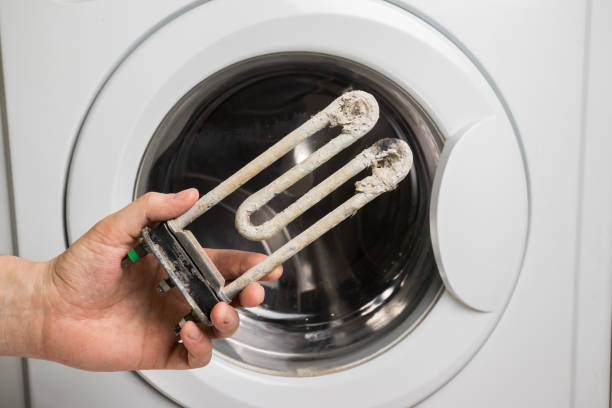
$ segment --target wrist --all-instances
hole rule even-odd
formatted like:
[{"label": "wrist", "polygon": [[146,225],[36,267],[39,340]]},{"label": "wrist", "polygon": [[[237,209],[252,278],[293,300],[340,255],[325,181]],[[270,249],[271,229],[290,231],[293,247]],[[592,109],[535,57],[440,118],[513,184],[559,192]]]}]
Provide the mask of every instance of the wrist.
[{"label": "wrist", "polygon": [[43,283],[50,267],[48,262],[34,262],[11,256],[0,256],[0,280],[3,284],[0,288],[0,355],[9,355],[38,358],[43,357],[42,337],[43,325],[45,313],[44,308],[44,296]]}]

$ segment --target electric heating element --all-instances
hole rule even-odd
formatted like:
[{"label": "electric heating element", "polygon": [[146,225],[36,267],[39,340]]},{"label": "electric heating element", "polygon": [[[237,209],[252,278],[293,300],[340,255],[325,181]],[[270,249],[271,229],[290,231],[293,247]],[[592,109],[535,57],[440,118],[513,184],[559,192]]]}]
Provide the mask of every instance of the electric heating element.
[{"label": "electric heating element", "polygon": [[[412,153],[407,143],[399,139],[382,139],[360,153],[349,162],[271,219],[259,225],[252,225],[250,217],[271,200],[369,132],[377,122],[379,115],[378,104],[373,96],[363,91],[350,91],[340,96],[325,108],[279,141],[198,200],[187,212],[152,229],[147,227],[142,230],[142,243],[127,255],[134,263],[147,253],[153,253],[169,276],[158,284],[158,291],[164,293],[176,286],[192,309],[179,323],[175,329],[176,334],[188,319],[210,325],[210,311],[219,302],[228,302],[250,283],[258,280],[384,192],[393,190],[406,177],[412,166]],[[340,134],[272,182],[245,200],[237,210],[235,221],[236,228],[241,235],[250,240],[267,240],[347,181],[370,166],[372,174],[355,183],[356,191],[353,196],[256,265],[228,284],[192,233],[185,227],[291,150],[301,142],[327,126],[342,128]]]}]

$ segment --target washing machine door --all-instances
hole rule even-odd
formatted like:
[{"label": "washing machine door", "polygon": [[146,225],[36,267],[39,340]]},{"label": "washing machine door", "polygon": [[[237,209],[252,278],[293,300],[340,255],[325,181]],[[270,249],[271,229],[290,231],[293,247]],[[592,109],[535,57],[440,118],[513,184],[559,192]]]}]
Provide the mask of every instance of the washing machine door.
[{"label": "washing machine door", "polygon": [[[286,265],[282,281],[266,285],[266,304],[252,311],[241,311],[241,328],[232,340],[217,342],[214,360],[204,369],[181,372],[150,371],[139,373],[161,392],[185,406],[310,406],[317,404],[363,407],[378,406],[406,406],[424,399],[465,366],[490,335],[511,298],[523,258],[528,226],[528,194],[526,169],[517,135],[503,103],[483,74],[459,48],[420,18],[394,5],[377,1],[355,0],[348,9],[345,1],[301,1],[271,0],[265,3],[228,0],[206,3],[175,17],[134,48],[112,73],[93,102],[76,141],[66,188],[66,229],[70,240],[76,239],[94,223],[148,189],[169,191],[196,184],[202,191],[214,185],[347,89],[361,89],[374,93],[381,107],[381,119],[363,144],[388,136],[406,139],[415,154],[415,167],[398,190],[380,197]],[[233,234],[231,214],[244,197],[296,163],[334,134],[329,128],[288,155],[221,205],[219,211],[191,226],[204,245],[270,251],[297,233],[289,228],[257,248]],[[300,182],[281,199],[290,202],[363,147],[358,143],[325,168]],[[306,226],[353,192],[349,184],[297,221],[297,228]],[[276,210],[273,202],[262,214],[270,217]]]}]

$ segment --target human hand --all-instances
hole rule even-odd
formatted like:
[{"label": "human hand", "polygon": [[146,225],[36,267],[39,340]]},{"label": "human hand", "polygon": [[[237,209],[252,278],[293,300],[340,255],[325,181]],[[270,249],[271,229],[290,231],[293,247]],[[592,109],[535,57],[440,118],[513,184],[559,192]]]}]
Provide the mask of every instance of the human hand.
[{"label": "human hand", "polygon": [[[171,328],[191,309],[176,290],[161,295],[155,289],[157,283],[168,276],[152,254],[144,257],[137,263],[121,268],[121,261],[131,249],[137,245],[141,229],[147,225],[176,217],[193,205],[199,196],[197,190],[189,189],[177,194],[148,193],[118,212],[103,219],[62,254],[48,263],[42,276],[38,292],[41,299],[42,315],[38,356],[75,367],[90,370],[180,369],[202,367],[210,361],[212,349],[211,339],[231,336],[238,329],[239,320],[237,312],[232,306],[222,303],[217,304],[211,312],[212,327],[200,327],[192,322],[186,322],[180,333],[183,344],[178,344]],[[266,255],[230,250],[206,250],[226,280],[231,280],[264,259]],[[233,306],[252,307],[262,303],[264,296],[263,286],[253,283],[242,291]],[[278,279],[283,271],[280,267],[270,273],[265,279]]]}]

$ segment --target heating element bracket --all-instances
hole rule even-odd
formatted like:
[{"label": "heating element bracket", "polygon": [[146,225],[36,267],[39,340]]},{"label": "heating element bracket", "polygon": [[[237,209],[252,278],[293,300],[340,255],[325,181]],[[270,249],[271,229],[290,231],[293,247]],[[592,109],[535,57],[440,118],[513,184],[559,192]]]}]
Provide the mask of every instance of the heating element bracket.
[{"label": "heating element bracket", "polygon": [[[143,246],[155,256],[168,274],[169,279],[158,285],[158,291],[165,292],[175,285],[192,309],[191,319],[211,326],[210,315],[212,309],[217,303],[230,301],[223,294],[221,290],[224,285],[224,280],[214,264],[206,254],[190,231],[181,231],[176,235],[171,232],[165,221],[153,229],[146,227],[142,230]],[[183,320],[190,320],[188,315]]]}]

